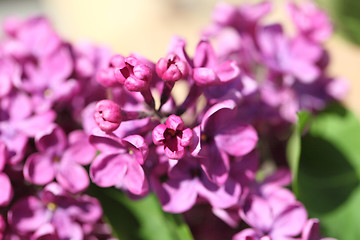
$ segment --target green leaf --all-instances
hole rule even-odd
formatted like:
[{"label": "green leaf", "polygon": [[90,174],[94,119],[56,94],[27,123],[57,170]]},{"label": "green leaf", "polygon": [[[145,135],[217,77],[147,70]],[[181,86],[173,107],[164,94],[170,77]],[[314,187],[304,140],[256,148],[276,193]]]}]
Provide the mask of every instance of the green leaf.
[{"label": "green leaf", "polygon": [[334,0],[330,1],[326,0],[317,0],[330,14],[335,24],[335,29],[348,39],[355,43],[360,44],[360,27],[359,29],[360,21],[360,0]]},{"label": "green leaf", "polygon": [[107,222],[111,225],[113,232],[120,240],[166,240],[170,239],[179,240],[192,240],[193,238],[187,225],[183,220],[181,215],[177,215],[164,212],[161,207],[155,194],[150,194],[146,197],[138,200],[131,200],[122,192],[114,188],[100,188],[92,185],[91,190],[91,194],[98,198],[102,205]]},{"label": "green leaf", "polygon": [[292,133],[287,144],[287,148],[286,151],[288,161],[292,174],[292,187],[295,194],[297,194],[297,183],[298,169],[300,157],[301,149],[301,137],[303,133],[306,129],[310,120],[311,116],[311,114],[305,111],[304,111],[297,113],[298,117],[298,120],[296,125],[294,125]]},{"label": "green leaf", "polygon": [[354,115],[342,106],[338,104],[334,104],[313,119],[308,133],[301,140],[301,152],[297,182],[299,200],[303,202],[309,213],[310,217],[318,217],[321,221],[322,229],[325,236],[335,237],[339,239],[354,240],[360,239],[360,227],[359,229],[360,218],[360,124]]}]

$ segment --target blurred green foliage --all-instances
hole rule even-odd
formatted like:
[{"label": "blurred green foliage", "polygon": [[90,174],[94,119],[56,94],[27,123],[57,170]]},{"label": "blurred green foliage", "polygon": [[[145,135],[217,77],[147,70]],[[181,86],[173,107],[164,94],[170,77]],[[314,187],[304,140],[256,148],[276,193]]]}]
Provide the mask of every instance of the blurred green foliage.
[{"label": "blurred green foliage", "polygon": [[318,3],[327,10],[331,17],[334,23],[336,32],[338,32],[344,36],[348,39],[357,44],[360,45],[360,0],[317,0]]},{"label": "blurred green foliage", "polygon": [[[360,239],[360,229],[358,225],[360,221],[360,126],[359,122],[353,114],[339,104],[334,104],[317,116],[311,119],[308,133],[299,138],[302,143],[295,145],[302,150],[297,149],[296,151],[300,152],[299,157],[298,161],[293,159],[291,164],[298,163],[297,167],[291,169],[296,177],[294,183],[296,187],[298,199],[303,202],[307,209],[310,217],[320,218],[321,222],[323,234],[327,236],[335,237],[339,239],[354,240]],[[299,115],[300,121],[300,125],[304,124],[306,115]],[[303,128],[299,127],[297,129],[303,131]]]},{"label": "blurred green foliage", "polygon": [[90,190],[92,195],[96,196],[101,203],[107,221],[111,226],[114,234],[118,239],[125,240],[192,240],[193,238],[187,225],[183,220],[181,215],[172,214],[164,212],[161,207],[155,194],[151,194],[139,200],[132,200],[120,190],[113,188],[100,188],[94,185],[92,185]]}]

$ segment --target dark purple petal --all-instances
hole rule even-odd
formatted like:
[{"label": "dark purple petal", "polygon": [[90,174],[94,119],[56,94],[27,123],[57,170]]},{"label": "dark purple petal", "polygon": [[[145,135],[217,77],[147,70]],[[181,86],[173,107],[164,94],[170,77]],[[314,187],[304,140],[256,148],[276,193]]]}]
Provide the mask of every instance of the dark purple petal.
[{"label": "dark purple petal", "polygon": [[201,165],[203,169],[208,176],[210,180],[219,185],[220,185],[224,184],[228,177],[229,173],[229,159],[227,155],[216,147],[215,145],[210,145],[208,148],[208,154],[205,158],[201,158]]},{"label": "dark purple petal", "polygon": [[38,151],[43,152],[49,154],[49,156],[54,155],[62,155],[63,151],[66,149],[67,145],[67,138],[65,133],[60,127],[56,125],[52,125],[45,130],[38,133],[35,137],[35,143],[38,150]]}]

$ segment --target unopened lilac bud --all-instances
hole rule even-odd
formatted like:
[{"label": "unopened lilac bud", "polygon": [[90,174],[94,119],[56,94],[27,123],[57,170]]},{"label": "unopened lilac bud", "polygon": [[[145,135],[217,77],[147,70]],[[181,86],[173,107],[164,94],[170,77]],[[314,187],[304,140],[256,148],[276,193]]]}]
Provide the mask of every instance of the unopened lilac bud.
[{"label": "unopened lilac bud", "polygon": [[122,59],[120,58],[116,59],[116,63],[114,74],[117,81],[124,85],[129,91],[137,92],[141,92],[147,90],[152,79],[152,72],[151,68],[144,64],[134,57],[129,57]]},{"label": "unopened lilac bud", "polygon": [[109,133],[117,129],[122,121],[122,117],[121,108],[114,102],[110,100],[101,100],[96,104],[95,109],[94,117],[95,121],[101,130],[107,133]]},{"label": "unopened lilac bud", "polygon": [[188,73],[188,68],[186,62],[181,60],[176,54],[169,54],[166,58],[162,58],[157,62],[156,67],[156,71],[159,77],[166,81],[174,82],[186,77]]},{"label": "unopened lilac bud", "polygon": [[133,69],[133,76],[128,77],[125,82],[125,86],[129,91],[133,91],[138,92],[148,89],[150,82],[152,78],[152,73],[151,69],[148,66],[141,64],[136,66]]}]

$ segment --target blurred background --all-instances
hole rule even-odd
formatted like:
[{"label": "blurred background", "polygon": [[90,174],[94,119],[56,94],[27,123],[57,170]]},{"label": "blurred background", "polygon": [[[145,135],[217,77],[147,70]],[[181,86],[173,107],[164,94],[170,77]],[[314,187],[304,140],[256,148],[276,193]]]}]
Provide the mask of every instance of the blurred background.
[{"label": "blurred background", "polygon": [[[111,47],[115,53],[126,55],[132,52],[137,52],[154,61],[161,57],[165,54],[171,37],[177,35],[184,37],[188,43],[187,50],[192,53],[199,39],[200,32],[210,21],[212,12],[217,0],[134,0],[130,1],[120,0],[107,0],[103,1],[93,0],[0,0],[0,21],[9,16],[17,16],[24,17],[42,14],[48,17],[62,37],[70,41],[89,40],[98,44],[103,44]],[[360,116],[360,44],[360,0],[319,0],[318,2],[332,15],[336,29],[336,33],[327,43],[327,47],[330,52],[331,60],[330,74],[336,76],[344,78],[350,86],[350,91],[344,103]],[[273,0],[274,6],[274,11],[266,20],[271,22],[280,21],[285,24],[289,23],[287,14],[285,10],[285,0]],[[257,1],[231,0],[225,1],[237,4],[244,2],[255,2]]]}]

